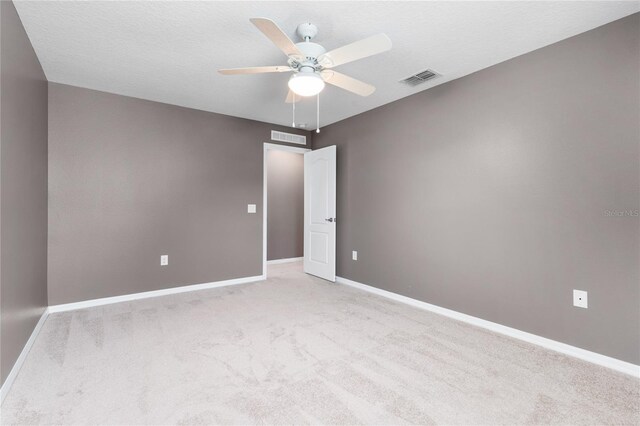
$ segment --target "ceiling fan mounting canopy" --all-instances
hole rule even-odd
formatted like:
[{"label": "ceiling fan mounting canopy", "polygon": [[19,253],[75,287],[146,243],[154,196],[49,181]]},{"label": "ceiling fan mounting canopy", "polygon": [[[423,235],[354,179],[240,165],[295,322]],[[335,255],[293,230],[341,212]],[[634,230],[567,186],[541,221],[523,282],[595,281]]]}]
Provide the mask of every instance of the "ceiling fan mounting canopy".
[{"label": "ceiling fan mounting canopy", "polygon": [[318,32],[318,27],[311,23],[308,22],[300,24],[297,28],[297,33],[303,40],[308,41],[312,39],[316,36]]},{"label": "ceiling fan mounting canopy", "polygon": [[[318,34],[318,27],[308,22],[300,24],[297,28],[297,33],[304,41],[294,44],[284,32],[271,20],[264,18],[253,18],[249,20],[288,57],[287,66],[274,66],[225,69],[218,70],[221,74],[228,75],[286,72],[293,72],[288,84],[291,91],[300,96],[312,96],[317,94],[325,88],[325,82],[362,96],[368,96],[375,91],[376,87],[335,71],[331,68],[347,63],[384,52],[391,48],[391,40],[384,34],[378,34],[333,50],[328,52],[321,45],[310,41]],[[295,97],[290,92],[285,102],[295,102]]]}]

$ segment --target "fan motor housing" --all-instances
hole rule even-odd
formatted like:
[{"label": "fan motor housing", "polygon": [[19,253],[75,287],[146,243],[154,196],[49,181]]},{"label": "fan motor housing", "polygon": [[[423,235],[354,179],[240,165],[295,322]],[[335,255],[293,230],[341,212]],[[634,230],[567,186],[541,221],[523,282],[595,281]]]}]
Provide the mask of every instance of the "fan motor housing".
[{"label": "fan motor housing", "polygon": [[305,42],[295,43],[298,48],[304,55],[308,59],[313,60],[317,59],[320,55],[324,54],[326,51],[323,46],[316,43],[310,42]]}]

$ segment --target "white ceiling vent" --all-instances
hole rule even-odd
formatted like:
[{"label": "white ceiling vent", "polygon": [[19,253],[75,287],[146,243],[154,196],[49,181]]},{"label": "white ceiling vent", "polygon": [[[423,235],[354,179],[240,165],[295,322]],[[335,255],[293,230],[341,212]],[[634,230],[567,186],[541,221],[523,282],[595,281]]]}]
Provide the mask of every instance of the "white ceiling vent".
[{"label": "white ceiling vent", "polygon": [[276,141],[295,144],[306,145],[306,136],[277,131],[271,130],[271,140]]},{"label": "white ceiling vent", "polygon": [[399,82],[413,87],[428,81],[436,78],[441,75],[432,70],[427,69],[402,80]]}]

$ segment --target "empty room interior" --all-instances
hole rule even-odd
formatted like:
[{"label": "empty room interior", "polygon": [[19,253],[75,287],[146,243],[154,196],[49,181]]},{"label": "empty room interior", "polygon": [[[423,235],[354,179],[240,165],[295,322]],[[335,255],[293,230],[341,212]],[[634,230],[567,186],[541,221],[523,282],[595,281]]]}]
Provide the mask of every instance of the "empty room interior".
[{"label": "empty room interior", "polygon": [[4,425],[155,425],[216,424],[447,425],[640,424],[640,1],[342,1],[61,1],[1,0],[0,5],[0,423]]}]

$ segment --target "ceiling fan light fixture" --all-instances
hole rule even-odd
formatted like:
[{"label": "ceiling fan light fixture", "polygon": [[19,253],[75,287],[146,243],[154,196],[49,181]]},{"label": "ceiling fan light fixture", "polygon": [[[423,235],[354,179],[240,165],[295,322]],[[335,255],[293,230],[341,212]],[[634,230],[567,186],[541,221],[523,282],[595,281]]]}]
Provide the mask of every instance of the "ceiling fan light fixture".
[{"label": "ceiling fan light fixture", "polygon": [[297,96],[307,97],[316,95],[324,89],[325,83],[323,79],[316,72],[300,72],[292,75],[288,82],[288,86]]}]

